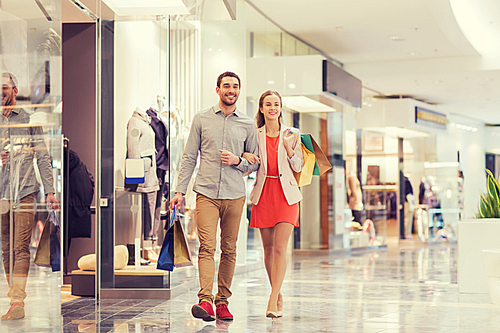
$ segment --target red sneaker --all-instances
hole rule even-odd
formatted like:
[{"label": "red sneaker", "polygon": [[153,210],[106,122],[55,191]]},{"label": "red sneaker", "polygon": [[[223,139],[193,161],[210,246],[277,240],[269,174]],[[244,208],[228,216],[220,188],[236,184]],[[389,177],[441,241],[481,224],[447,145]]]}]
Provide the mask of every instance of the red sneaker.
[{"label": "red sneaker", "polygon": [[191,310],[192,314],[195,318],[199,318],[204,320],[205,321],[213,321],[215,320],[215,316],[212,305],[207,301],[202,301],[198,304],[193,305],[192,309]]},{"label": "red sneaker", "polygon": [[233,320],[233,315],[229,312],[227,304],[220,304],[216,306],[216,310],[217,318],[221,320]]}]

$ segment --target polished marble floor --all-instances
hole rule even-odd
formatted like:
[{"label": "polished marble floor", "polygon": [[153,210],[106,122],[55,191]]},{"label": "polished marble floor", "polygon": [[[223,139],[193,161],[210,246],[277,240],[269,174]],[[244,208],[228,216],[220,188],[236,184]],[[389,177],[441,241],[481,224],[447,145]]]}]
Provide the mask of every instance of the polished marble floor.
[{"label": "polished marble floor", "polygon": [[[219,321],[208,323],[192,318],[190,308],[197,300],[195,289],[168,301],[150,300],[104,300],[97,303],[92,299],[81,298],[62,304],[63,332],[243,332],[434,332],[500,332],[500,307],[490,304],[489,295],[459,295],[456,276],[457,260],[456,246],[445,243],[427,246],[411,244],[404,246],[393,245],[384,250],[344,254],[296,254],[290,262],[283,288],[285,305],[283,318],[273,320],[265,318],[265,310],[270,289],[264,269],[259,269],[235,276],[229,306],[236,319],[230,323]],[[42,327],[35,330],[24,330],[1,322],[0,332],[58,332],[57,328],[46,330]],[[31,308],[24,321],[29,322],[36,311]]]}]

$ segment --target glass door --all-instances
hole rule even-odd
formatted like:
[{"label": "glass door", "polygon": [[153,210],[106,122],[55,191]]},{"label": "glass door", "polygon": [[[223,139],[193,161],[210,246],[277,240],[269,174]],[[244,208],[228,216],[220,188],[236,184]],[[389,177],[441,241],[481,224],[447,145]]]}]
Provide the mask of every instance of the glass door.
[{"label": "glass door", "polygon": [[16,325],[16,329],[30,331],[35,327],[45,330],[60,330],[61,278],[61,236],[63,232],[60,222],[63,204],[63,142],[61,134],[62,105],[61,100],[61,1],[55,0],[36,1],[24,0],[2,0],[0,4],[0,64],[2,75],[2,114],[0,121],[1,159],[0,189],[1,199],[1,244],[3,264],[0,268],[0,274],[6,276],[0,280],[0,310],[3,321],[26,317]]}]

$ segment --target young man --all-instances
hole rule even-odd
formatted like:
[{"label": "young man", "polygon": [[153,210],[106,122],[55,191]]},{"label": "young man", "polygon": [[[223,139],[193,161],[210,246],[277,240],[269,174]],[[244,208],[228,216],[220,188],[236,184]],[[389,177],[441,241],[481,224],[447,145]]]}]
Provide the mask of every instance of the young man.
[{"label": "young man", "polygon": [[192,307],[192,316],[208,321],[216,320],[213,309],[214,298],[212,294],[215,270],[214,255],[216,244],[217,225],[220,217],[221,237],[221,255],[218,276],[218,291],[215,297],[217,318],[223,320],[232,320],[233,316],[228,309],[228,299],[232,294],[230,290],[236,261],[236,244],[242,212],[246,196],[243,173],[258,170],[258,164],[251,165],[247,160],[241,157],[244,152],[250,152],[258,156],[258,147],[256,127],[252,120],[237,109],[236,102],[239,96],[241,84],[239,76],[232,72],[224,72],[218,77],[216,91],[219,96],[219,104],[194,115],[187,144],[182,159],[175,196],[170,203],[170,208],[180,205],[184,199],[188,184],[196,164],[198,153],[200,154],[200,166],[193,189],[197,194],[196,202],[197,226],[200,244],[198,258],[200,285],[201,289],[198,294],[199,303]]},{"label": "young man", "polygon": [[[54,209],[59,209],[59,204],[54,194],[51,158],[47,150],[43,139],[37,136],[44,134],[41,126],[30,126],[29,121],[29,115],[26,110],[16,105],[16,97],[18,92],[17,80],[12,73],[4,72],[2,76],[2,112],[0,133],[1,145],[0,152],[2,167],[0,178],[0,198],[5,201],[0,213],[2,251],[4,268],[9,286],[8,295],[11,307],[7,313],[1,317],[1,321],[23,318],[25,314],[24,309],[24,300],[27,296],[25,292],[30,263],[30,244],[34,221],[34,203],[39,187],[36,177],[33,160],[37,159],[37,165],[46,195],[46,204]],[[11,249],[13,252],[12,257],[14,262],[10,263]],[[10,268],[12,268],[12,280],[10,274]],[[15,156],[10,156],[11,150]],[[9,241],[12,236],[13,244]]]}]

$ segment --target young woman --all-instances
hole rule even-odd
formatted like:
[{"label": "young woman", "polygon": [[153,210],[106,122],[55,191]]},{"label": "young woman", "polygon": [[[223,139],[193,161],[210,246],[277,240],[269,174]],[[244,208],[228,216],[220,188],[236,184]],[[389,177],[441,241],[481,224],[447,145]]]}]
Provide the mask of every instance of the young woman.
[{"label": "young woman", "polygon": [[260,158],[246,152],[243,156],[251,163],[259,162],[261,165],[257,172],[256,181],[249,197],[253,204],[251,220],[251,227],[259,228],[264,248],[265,260],[265,265],[272,289],[267,308],[266,316],[270,318],[282,317],[283,299],[280,291],[286,271],[286,248],[293,228],[298,226],[299,207],[298,202],[303,199],[292,171],[300,172],[304,164],[302,150],[297,139],[301,137],[297,129],[289,128],[282,124],[282,100],[278,92],[269,90],[262,94],[259,101],[259,111],[256,116]]}]

